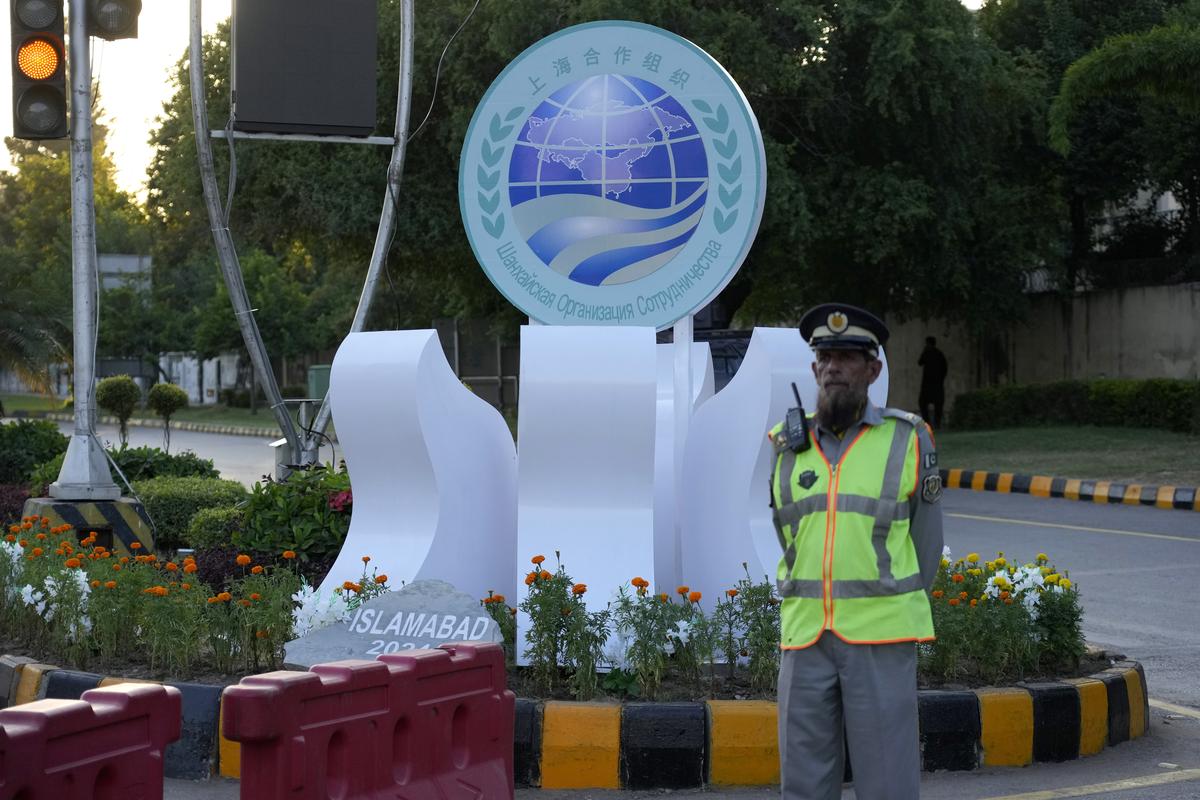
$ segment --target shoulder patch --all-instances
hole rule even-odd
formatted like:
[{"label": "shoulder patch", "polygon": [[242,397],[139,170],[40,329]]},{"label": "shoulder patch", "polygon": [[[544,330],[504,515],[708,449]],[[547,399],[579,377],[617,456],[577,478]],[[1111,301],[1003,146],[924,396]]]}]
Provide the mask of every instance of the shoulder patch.
[{"label": "shoulder patch", "polygon": [[943,489],[940,474],[934,473],[924,478],[922,482],[922,500],[927,503],[933,504],[939,502],[941,498]]},{"label": "shoulder patch", "polygon": [[882,416],[902,420],[915,427],[921,422],[920,417],[913,413],[899,409],[891,408],[883,408],[880,412]]}]

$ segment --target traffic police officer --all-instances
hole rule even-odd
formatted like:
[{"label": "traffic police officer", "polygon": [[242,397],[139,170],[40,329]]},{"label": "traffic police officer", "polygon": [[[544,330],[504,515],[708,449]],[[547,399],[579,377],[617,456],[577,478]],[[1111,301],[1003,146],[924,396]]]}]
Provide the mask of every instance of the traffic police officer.
[{"label": "traffic police officer", "polygon": [[849,749],[858,800],[907,800],[918,797],[920,768],[915,643],[934,638],[928,595],[942,552],[941,487],[932,437],[926,424],[912,413],[873,406],[866,393],[883,369],[878,354],[890,335],[884,322],[865,310],[844,304],[824,304],[807,311],[800,322],[800,331],[814,352],[813,371],[819,388],[816,414],[806,417],[796,411],[769,432],[775,453],[771,485],[775,525],[783,552],[776,576],[782,604],[782,648],[778,692],[782,795],[785,800],[830,800],[840,797],[844,770],[843,729]]}]

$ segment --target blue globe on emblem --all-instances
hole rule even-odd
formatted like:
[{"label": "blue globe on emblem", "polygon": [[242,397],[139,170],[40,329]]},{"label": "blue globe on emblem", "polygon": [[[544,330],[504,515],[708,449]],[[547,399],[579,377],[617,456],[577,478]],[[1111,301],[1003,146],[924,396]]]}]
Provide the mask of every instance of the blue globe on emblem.
[{"label": "blue globe on emblem", "polygon": [[629,75],[600,74],[562,86],[531,112],[516,139],[509,162],[509,197],[516,226],[533,252],[552,269],[574,281],[591,286],[618,284],[645,278],[669,262],[694,234],[703,214],[707,193],[708,166],[700,131],[681,103],[653,83]]}]

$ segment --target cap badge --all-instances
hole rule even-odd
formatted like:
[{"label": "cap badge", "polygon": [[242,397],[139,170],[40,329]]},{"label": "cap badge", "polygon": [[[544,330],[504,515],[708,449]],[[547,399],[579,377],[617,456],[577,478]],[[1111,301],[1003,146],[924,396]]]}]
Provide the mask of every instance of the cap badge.
[{"label": "cap badge", "polygon": [[831,332],[835,334],[841,334],[848,328],[848,318],[842,311],[835,311],[830,313],[827,319],[827,325]]}]

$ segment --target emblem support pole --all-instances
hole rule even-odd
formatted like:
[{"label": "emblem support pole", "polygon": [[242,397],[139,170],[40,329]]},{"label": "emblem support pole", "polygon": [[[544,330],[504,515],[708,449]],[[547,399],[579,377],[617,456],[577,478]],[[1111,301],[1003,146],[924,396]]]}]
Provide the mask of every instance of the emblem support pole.
[{"label": "emblem support pole", "polygon": [[[687,495],[682,491],[684,454],[692,409],[692,346],[694,323],[694,315],[689,313],[673,324],[674,382],[673,398],[674,412],[673,416],[674,430],[674,457],[673,466],[675,493],[675,528],[673,542],[675,552],[673,562],[677,569],[682,564],[683,516],[682,498]],[[678,583],[683,575],[676,575],[672,578]]]}]

